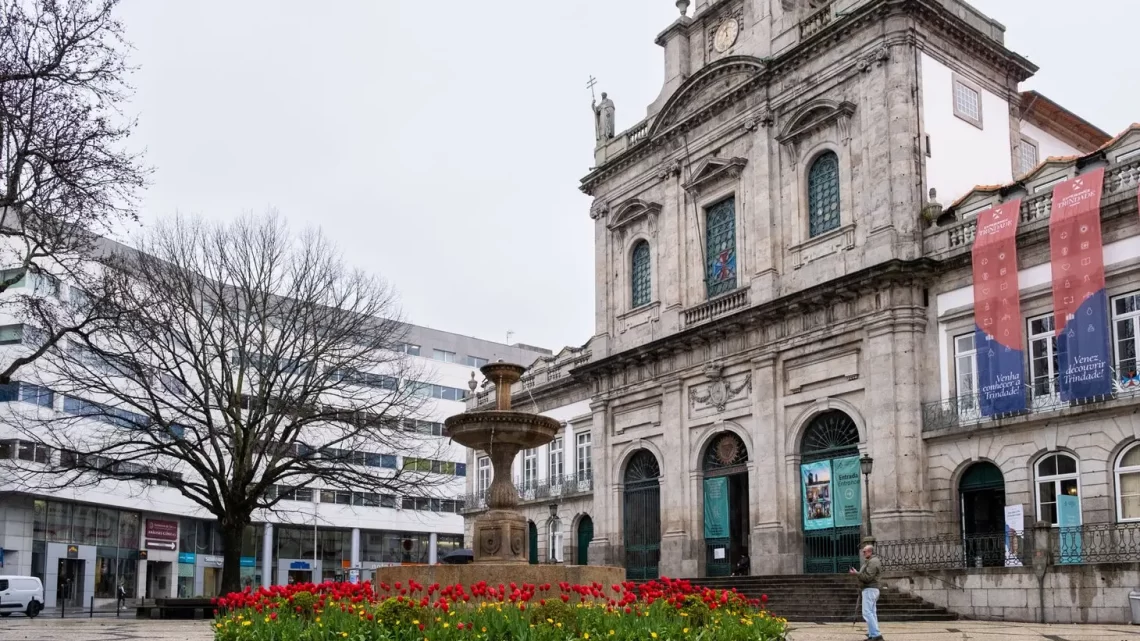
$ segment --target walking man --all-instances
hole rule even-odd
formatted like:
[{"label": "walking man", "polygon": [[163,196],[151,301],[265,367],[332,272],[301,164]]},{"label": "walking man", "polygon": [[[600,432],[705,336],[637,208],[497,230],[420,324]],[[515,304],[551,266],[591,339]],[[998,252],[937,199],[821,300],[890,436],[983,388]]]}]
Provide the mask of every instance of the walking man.
[{"label": "walking man", "polygon": [[862,614],[868,628],[867,637],[868,641],[883,641],[878,625],[877,604],[880,594],[879,577],[882,571],[881,559],[874,555],[873,545],[867,544],[863,549],[863,556],[864,560],[861,567],[858,571],[851,567],[850,573],[856,574],[862,588]]}]

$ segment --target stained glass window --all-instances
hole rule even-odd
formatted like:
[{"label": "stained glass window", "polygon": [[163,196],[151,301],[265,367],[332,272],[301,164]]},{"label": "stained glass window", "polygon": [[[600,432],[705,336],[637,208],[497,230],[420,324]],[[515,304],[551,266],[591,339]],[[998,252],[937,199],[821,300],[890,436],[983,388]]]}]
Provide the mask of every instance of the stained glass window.
[{"label": "stained glass window", "polygon": [[642,240],[635,244],[632,254],[632,306],[636,308],[651,302],[651,269],[650,248],[647,241]]},{"label": "stained glass window", "polygon": [[817,158],[811,166],[808,179],[809,197],[809,237],[814,237],[835,229],[840,226],[840,200],[838,158],[834,152],[826,152]]},{"label": "stained glass window", "polygon": [[712,297],[735,289],[737,284],[736,272],[737,268],[735,239],[735,197],[730,197],[709,208],[706,215],[706,276],[707,296]]}]

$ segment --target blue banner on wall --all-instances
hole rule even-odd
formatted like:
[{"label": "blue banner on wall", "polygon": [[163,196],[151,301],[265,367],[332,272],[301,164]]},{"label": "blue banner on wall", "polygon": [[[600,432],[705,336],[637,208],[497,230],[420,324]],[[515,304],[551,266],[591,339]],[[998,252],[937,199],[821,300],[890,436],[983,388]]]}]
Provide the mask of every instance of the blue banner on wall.
[{"label": "blue banner on wall", "polygon": [[1019,290],[1016,239],[1021,200],[1016,199],[986,210],[978,214],[976,238],[972,249],[975,316],[975,344],[977,352],[978,390],[982,416],[989,416],[1019,412],[1027,408],[1023,379],[1022,322],[1019,305]]},{"label": "blue banner on wall", "polygon": [[254,567],[256,566],[254,557],[240,557],[240,567]]},{"label": "blue banner on wall", "polygon": [[1050,239],[1059,380],[1058,385],[1061,399],[1066,402],[1112,394],[1112,380],[1101,224],[1100,206],[1105,170],[1100,168],[1059,184],[1054,188],[1050,221]]},{"label": "blue banner on wall", "polygon": [[189,552],[180,552],[178,558],[178,562],[185,564],[194,564],[196,561],[196,554]]}]

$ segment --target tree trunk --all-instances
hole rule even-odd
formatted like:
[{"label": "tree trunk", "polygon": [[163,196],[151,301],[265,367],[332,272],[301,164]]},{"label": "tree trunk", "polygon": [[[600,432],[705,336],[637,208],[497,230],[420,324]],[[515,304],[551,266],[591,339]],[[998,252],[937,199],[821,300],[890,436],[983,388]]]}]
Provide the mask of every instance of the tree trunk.
[{"label": "tree trunk", "polygon": [[242,542],[245,528],[249,526],[250,520],[248,515],[244,518],[231,518],[219,520],[219,526],[223,540],[224,552],[223,556],[222,585],[221,591],[223,595],[233,592],[238,592],[242,590],[241,579],[241,570]]}]

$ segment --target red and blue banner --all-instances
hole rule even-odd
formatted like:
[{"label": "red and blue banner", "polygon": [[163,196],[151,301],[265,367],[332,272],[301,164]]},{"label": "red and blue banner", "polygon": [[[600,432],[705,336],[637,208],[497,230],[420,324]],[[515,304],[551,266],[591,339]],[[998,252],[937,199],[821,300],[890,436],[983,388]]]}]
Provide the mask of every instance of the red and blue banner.
[{"label": "red and blue banner", "polygon": [[978,215],[976,237],[972,251],[975,316],[975,344],[977,352],[978,387],[981,413],[986,416],[1019,412],[1026,409],[1022,339],[1023,333],[1019,302],[1018,273],[1016,238],[1021,201],[1017,199],[983,211]]},{"label": "red and blue banner", "polygon": [[1050,239],[1054,305],[1059,375],[1058,385],[1062,401],[1077,401],[1111,393],[1113,384],[1110,363],[1110,348],[1103,252],[1100,218],[1100,204],[1103,188],[1104,168],[1100,168],[1059,184],[1054,188],[1050,221]]}]

